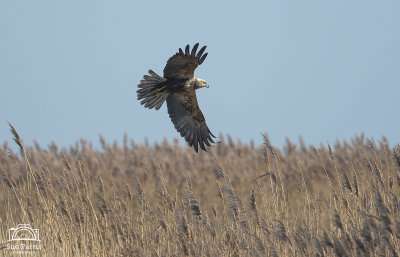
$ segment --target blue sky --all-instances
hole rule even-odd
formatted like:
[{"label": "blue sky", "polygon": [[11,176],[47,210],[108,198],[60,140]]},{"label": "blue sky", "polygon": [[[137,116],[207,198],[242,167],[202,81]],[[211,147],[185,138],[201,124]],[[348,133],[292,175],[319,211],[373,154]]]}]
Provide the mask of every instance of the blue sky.
[{"label": "blue sky", "polygon": [[400,93],[400,1],[343,1],[140,1],[67,1],[0,1],[0,143],[11,139],[6,121],[12,122],[28,145],[35,140],[45,147],[53,140],[62,146],[68,146],[83,138],[98,144],[98,135],[102,134],[107,141],[121,140],[125,132],[137,142],[142,142],[146,136],[151,143],[166,138],[170,141],[179,136],[169,119],[165,105],[158,111],[144,109],[136,99],[137,84],[150,67],[160,75],[167,59],[181,47],[198,42],[206,44],[209,55],[204,63],[196,70],[195,75],[208,81],[210,88],[197,91],[200,106],[212,132],[227,134],[244,142],[254,139],[257,144],[263,142],[260,133],[267,132],[273,144],[283,146],[286,136],[296,142],[300,134],[307,143],[334,143],[336,139],[350,139],[355,135],[364,132],[366,136],[379,139],[385,134],[393,145],[400,141],[399,97]]}]

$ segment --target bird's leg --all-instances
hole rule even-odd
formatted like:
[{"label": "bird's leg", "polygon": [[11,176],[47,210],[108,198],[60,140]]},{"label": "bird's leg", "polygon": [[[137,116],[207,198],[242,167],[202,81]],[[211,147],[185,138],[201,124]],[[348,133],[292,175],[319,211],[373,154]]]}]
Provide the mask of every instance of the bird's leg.
[{"label": "bird's leg", "polygon": [[153,91],[155,96],[158,96],[163,94],[163,92],[159,92],[162,90],[166,88],[166,86],[163,86],[163,87],[156,89]]}]

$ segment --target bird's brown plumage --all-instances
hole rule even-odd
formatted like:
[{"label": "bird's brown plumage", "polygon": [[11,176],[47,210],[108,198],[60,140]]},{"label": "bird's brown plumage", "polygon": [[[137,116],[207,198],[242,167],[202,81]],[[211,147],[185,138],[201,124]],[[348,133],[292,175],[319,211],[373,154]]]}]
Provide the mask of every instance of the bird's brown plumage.
[{"label": "bird's brown plumage", "polygon": [[164,78],[169,79],[177,79],[175,78],[184,79],[192,79],[194,76],[194,70],[204,61],[208,54],[208,53],[203,54],[206,48],[204,45],[196,55],[196,52],[199,44],[197,42],[190,53],[189,45],[186,46],[184,53],[180,47],[179,52],[169,58],[166,65],[164,69]]},{"label": "bird's brown plumage", "polygon": [[205,145],[210,146],[210,142],[215,143],[212,139],[214,136],[210,131],[205,121],[205,119],[198,105],[196,95],[194,90],[189,92],[183,92],[170,94],[167,98],[167,102],[168,112],[171,119],[176,129],[180,134],[188,142],[190,146],[193,146],[197,153],[198,150],[198,144],[202,150],[206,151]]},{"label": "bird's brown plumage", "polygon": [[199,145],[202,150],[206,151],[206,146],[210,146],[210,143],[214,143],[212,137],[216,137],[210,131],[206,123],[197,101],[195,90],[206,85],[200,85],[206,81],[194,79],[194,71],[207,58],[207,53],[203,54],[207,46],[203,46],[197,53],[198,45],[200,44],[196,43],[191,52],[188,44],[184,51],[180,48],[178,52],[169,59],[164,69],[164,78],[159,76],[151,70],[149,72],[150,76],[146,75],[139,85],[138,96],[138,100],[143,99],[141,103],[150,108],[156,107],[156,109],[160,108],[163,102],[166,100],[169,115],[176,129],[195,150],[197,153]]}]

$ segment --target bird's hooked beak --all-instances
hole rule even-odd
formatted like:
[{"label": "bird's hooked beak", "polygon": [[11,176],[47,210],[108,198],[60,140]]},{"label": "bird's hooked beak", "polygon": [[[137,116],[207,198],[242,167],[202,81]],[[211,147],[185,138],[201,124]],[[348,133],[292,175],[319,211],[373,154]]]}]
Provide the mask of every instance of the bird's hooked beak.
[{"label": "bird's hooked beak", "polygon": [[209,85],[207,83],[206,87],[209,88]]}]

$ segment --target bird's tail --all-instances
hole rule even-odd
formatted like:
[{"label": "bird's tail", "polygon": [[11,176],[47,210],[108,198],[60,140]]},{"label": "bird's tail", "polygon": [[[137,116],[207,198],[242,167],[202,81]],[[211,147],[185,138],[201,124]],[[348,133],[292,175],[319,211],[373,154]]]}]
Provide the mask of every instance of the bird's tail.
[{"label": "bird's tail", "polygon": [[147,72],[151,75],[144,75],[142,80],[141,80],[139,86],[138,84],[139,89],[137,90],[138,100],[142,99],[141,104],[145,107],[151,109],[155,107],[156,110],[160,109],[162,105],[166,99],[169,93],[165,89],[165,83],[166,79],[158,75],[154,71],[150,70]]}]

